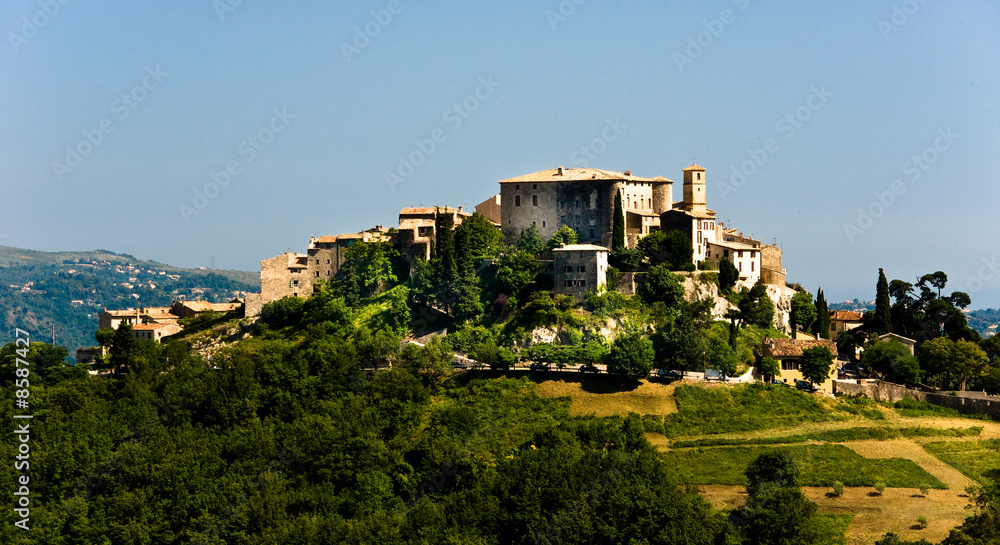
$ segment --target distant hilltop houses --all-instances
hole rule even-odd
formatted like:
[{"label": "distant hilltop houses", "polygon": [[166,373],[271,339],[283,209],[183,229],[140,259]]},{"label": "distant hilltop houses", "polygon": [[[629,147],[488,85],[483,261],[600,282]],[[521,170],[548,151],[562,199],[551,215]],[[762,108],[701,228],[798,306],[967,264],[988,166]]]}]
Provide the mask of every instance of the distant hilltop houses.
[{"label": "distant hilltop houses", "polygon": [[[782,265],[782,251],[775,245],[766,244],[718,221],[716,212],[706,206],[706,169],[696,164],[683,169],[682,200],[673,201],[673,181],[661,176],[651,178],[635,176],[630,171],[616,172],[591,168],[556,168],[499,181],[500,191],[477,205],[474,210],[499,227],[508,243],[515,243],[525,229],[535,227],[543,239],[548,239],[564,224],[578,232],[578,244],[561,248],[554,253],[553,282],[555,291],[579,296],[603,287],[614,227],[616,196],[621,198],[627,246],[634,249],[639,240],[653,231],[680,231],[690,236],[693,248],[692,263],[707,261],[716,269],[724,258],[736,265],[742,281],[784,287],[786,272]],[[358,241],[393,243],[410,263],[430,258],[440,215],[451,215],[455,226],[473,214],[462,207],[437,206],[401,209],[396,228],[388,228],[378,225],[365,231],[331,236],[311,237],[305,253],[289,252],[261,261],[261,293],[246,296],[246,315],[256,315],[264,304],[288,296],[309,297],[314,281],[334,278],[344,262],[346,249]]]}]

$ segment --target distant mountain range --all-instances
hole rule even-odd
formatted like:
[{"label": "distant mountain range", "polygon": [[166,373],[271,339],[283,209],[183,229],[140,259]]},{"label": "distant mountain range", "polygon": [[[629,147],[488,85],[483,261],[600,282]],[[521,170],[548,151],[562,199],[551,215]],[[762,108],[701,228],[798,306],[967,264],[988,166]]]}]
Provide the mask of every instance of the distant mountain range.
[{"label": "distant mountain range", "polygon": [[34,340],[51,342],[54,327],[56,344],[66,346],[74,357],[76,348],[95,344],[93,335],[98,326],[98,315],[104,310],[168,305],[178,298],[224,303],[243,292],[259,292],[259,272],[180,268],[152,261],[139,260],[129,255],[102,250],[79,252],[45,252],[0,246],[0,345],[13,341],[16,327],[29,331]]}]

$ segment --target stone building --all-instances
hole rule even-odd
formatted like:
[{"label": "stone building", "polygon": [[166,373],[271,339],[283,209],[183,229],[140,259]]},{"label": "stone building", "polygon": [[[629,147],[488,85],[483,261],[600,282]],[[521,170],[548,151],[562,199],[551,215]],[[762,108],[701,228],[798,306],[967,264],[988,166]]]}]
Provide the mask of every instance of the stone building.
[{"label": "stone building", "polygon": [[621,194],[630,246],[658,222],[657,216],[671,207],[673,181],[662,177],[648,178],[633,176],[630,171],[622,173],[589,168],[571,169],[560,167],[500,181],[501,229],[507,241],[514,244],[523,230],[535,225],[543,239],[548,239],[564,224],[578,232],[580,242],[611,246],[615,196]]},{"label": "stone building", "polygon": [[579,301],[585,299],[589,292],[597,292],[603,289],[606,284],[609,248],[588,244],[574,244],[564,245],[553,250],[553,292],[559,294],[572,295]]},{"label": "stone building", "polygon": [[499,226],[501,222],[501,196],[499,193],[492,196],[475,207],[475,211],[479,213],[495,224]]},{"label": "stone building", "polygon": [[732,262],[740,274],[740,279],[753,284],[762,278],[765,283],[776,285],[784,285],[785,272],[783,268],[781,251],[777,246],[767,245],[732,228],[726,228],[717,218],[717,213],[707,207],[705,169],[695,164],[683,169],[683,200],[672,204],[672,208],[662,213],[659,222],[659,228],[664,231],[679,230],[691,238],[693,250],[692,259],[694,263],[708,261],[716,270],[724,258]]},{"label": "stone building", "polygon": [[443,215],[451,215],[454,226],[460,225],[463,219],[471,216],[473,214],[463,211],[461,205],[457,208],[443,207],[432,207],[404,208],[400,211],[398,235],[396,239],[400,253],[411,264],[417,259],[429,260],[433,252],[433,245],[436,238],[436,228],[438,218]]},{"label": "stone building", "polygon": [[133,327],[132,332],[133,336],[140,339],[151,340],[157,343],[162,342],[163,337],[175,334],[181,331],[181,327],[175,323],[171,324],[165,323],[150,323],[146,324],[140,324]]},{"label": "stone building", "polygon": [[831,394],[835,393],[835,380],[837,376],[836,362],[837,358],[837,347],[835,343],[826,339],[811,340],[777,339],[765,338],[763,345],[763,354],[777,360],[781,370],[780,375],[774,378],[794,387],[797,381],[806,381],[799,369],[799,362],[803,355],[803,351],[818,346],[824,346],[828,348],[832,355],[830,363],[830,373],[826,381],[820,384],[814,384],[818,389]]},{"label": "stone building", "polygon": [[863,313],[854,311],[830,311],[830,332],[829,337],[835,341],[841,333],[852,330],[859,327],[863,324]]}]

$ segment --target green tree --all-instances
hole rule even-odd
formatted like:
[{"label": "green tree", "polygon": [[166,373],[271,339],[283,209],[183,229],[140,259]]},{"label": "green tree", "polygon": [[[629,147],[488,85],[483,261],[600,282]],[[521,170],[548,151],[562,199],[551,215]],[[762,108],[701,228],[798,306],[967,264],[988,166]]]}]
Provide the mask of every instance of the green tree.
[{"label": "green tree", "polygon": [[394,270],[393,259],[399,255],[389,242],[367,242],[359,241],[349,246],[345,253],[345,259],[337,275],[342,279],[344,296],[352,306],[357,305],[359,299],[371,297],[387,289],[398,280]]},{"label": "green tree", "polygon": [[719,271],[719,287],[721,292],[725,293],[729,293],[735,285],[737,280],[739,279],[739,272],[733,263],[727,258],[723,258],[720,262]]},{"label": "green tree", "polygon": [[434,335],[423,347],[412,343],[407,344],[400,350],[399,357],[402,368],[410,372],[415,376],[422,377],[432,390],[437,389],[441,382],[452,370],[451,363],[454,358],[454,352],[441,337]]},{"label": "green tree", "polygon": [[943,386],[954,386],[960,391],[964,391],[969,379],[983,374],[988,368],[989,360],[986,354],[979,346],[972,342],[964,340],[954,341],[946,337],[939,337],[923,343],[918,352],[918,358],[922,367],[932,379],[932,381]]},{"label": "green tree", "polygon": [[644,378],[648,376],[653,367],[655,356],[652,342],[638,333],[620,334],[612,344],[605,361],[609,373],[622,374],[632,378]]},{"label": "green tree", "polygon": [[878,335],[880,335],[892,332],[892,326],[891,305],[889,288],[886,277],[882,268],[879,268],[879,274],[876,289],[876,305],[874,319],[872,326],[872,332]]},{"label": "green tree", "polygon": [[522,230],[516,248],[520,251],[526,251],[533,255],[536,255],[544,250],[545,244],[541,236],[536,227],[532,224],[529,228]]},{"label": "green tree", "polygon": [[678,230],[653,231],[640,239],[637,245],[638,250],[653,264],[665,264],[673,270],[679,270],[687,264],[692,263],[693,249],[691,238],[683,232]]},{"label": "green tree", "polygon": [[831,367],[833,363],[834,357],[830,350],[825,346],[816,346],[802,351],[802,356],[799,362],[799,370],[803,376],[812,384],[821,383],[825,381],[830,377]]},{"label": "green tree", "polygon": [[503,248],[503,235],[500,229],[481,214],[477,212],[466,218],[454,229],[454,238],[458,267],[472,266],[477,260],[496,257]]},{"label": "green tree", "polygon": [[669,271],[667,265],[655,265],[648,270],[644,277],[644,281],[639,284],[637,292],[647,303],[651,304],[659,301],[664,303],[668,309],[675,308],[684,297],[684,289],[680,278]]},{"label": "green tree", "polygon": [[805,291],[801,291],[794,294],[791,300],[790,323],[793,332],[797,329],[804,331],[809,331],[817,316],[816,308],[812,301],[812,295]]},{"label": "green tree", "polygon": [[496,279],[501,293],[514,297],[519,301],[523,300],[528,287],[532,285],[540,269],[540,265],[532,252],[521,249],[517,250],[509,249],[501,255]]},{"label": "green tree", "polygon": [[824,294],[821,288],[817,290],[815,308],[816,306],[816,319],[813,323],[812,330],[813,334],[820,338],[829,339],[831,320],[827,302]]},{"label": "green tree", "polygon": [[886,380],[892,382],[910,385],[920,382],[921,374],[919,363],[906,346],[897,340],[891,339],[886,341],[879,341],[866,348],[862,355],[861,362],[869,369],[876,372]]},{"label": "green tree", "polygon": [[773,381],[775,377],[780,375],[780,365],[774,358],[766,356],[761,359],[761,363],[760,372],[765,381],[769,383]]},{"label": "green tree", "polygon": [[446,283],[452,281],[457,274],[458,270],[456,257],[455,244],[454,215],[446,207],[443,212],[439,209],[435,208],[436,237],[434,249],[436,258],[440,260],[442,280]]},{"label": "green tree", "polygon": [[481,292],[478,278],[469,266],[463,271],[448,288],[449,297],[447,306],[457,321],[465,322],[480,316],[483,312],[483,306],[480,300]]},{"label": "green tree", "polygon": [[798,486],[798,470],[793,460],[784,452],[764,453],[752,462],[745,472],[748,481],[747,490],[748,498],[741,512],[748,522],[740,530],[747,543],[793,545],[813,543],[816,537],[809,521],[816,511],[816,504],[805,498]]},{"label": "green tree", "polygon": [[620,252],[626,248],[625,219],[621,195],[620,190],[615,196],[613,215],[612,244],[610,249],[614,252]]},{"label": "green tree", "polygon": [[106,347],[110,345],[114,335],[115,330],[110,328],[100,328],[95,332],[94,336],[98,346]]},{"label": "green tree", "polygon": [[111,341],[110,350],[110,363],[114,372],[117,373],[123,372],[129,369],[133,361],[138,339],[132,334],[132,327],[128,324],[122,322],[116,330]]},{"label": "green tree", "polygon": [[546,249],[550,250],[565,245],[576,244],[578,241],[578,236],[577,232],[567,225],[562,225],[550,238],[546,244]]}]

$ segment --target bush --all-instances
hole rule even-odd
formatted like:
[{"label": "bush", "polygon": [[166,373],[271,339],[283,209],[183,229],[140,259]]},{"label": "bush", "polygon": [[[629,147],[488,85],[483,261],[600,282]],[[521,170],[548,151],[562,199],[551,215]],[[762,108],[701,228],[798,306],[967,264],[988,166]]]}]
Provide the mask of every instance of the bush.
[{"label": "bush", "polygon": [[842,496],[844,492],[844,486],[843,482],[839,481],[834,481],[833,486],[832,484],[833,493],[838,497]]},{"label": "bush", "polygon": [[922,496],[926,497],[928,494],[930,490],[930,486],[925,483],[921,483],[919,487]]},{"label": "bush", "polygon": [[875,482],[874,487],[877,493],[881,496],[884,492],[886,488],[886,483],[882,480],[880,479]]},{"label": "bush", "polygon": [[919,529],[924,529],[926,528],[928,524],[928,520],[926,516],[920,515],[922,516],[918,516],[917,521]]}]

